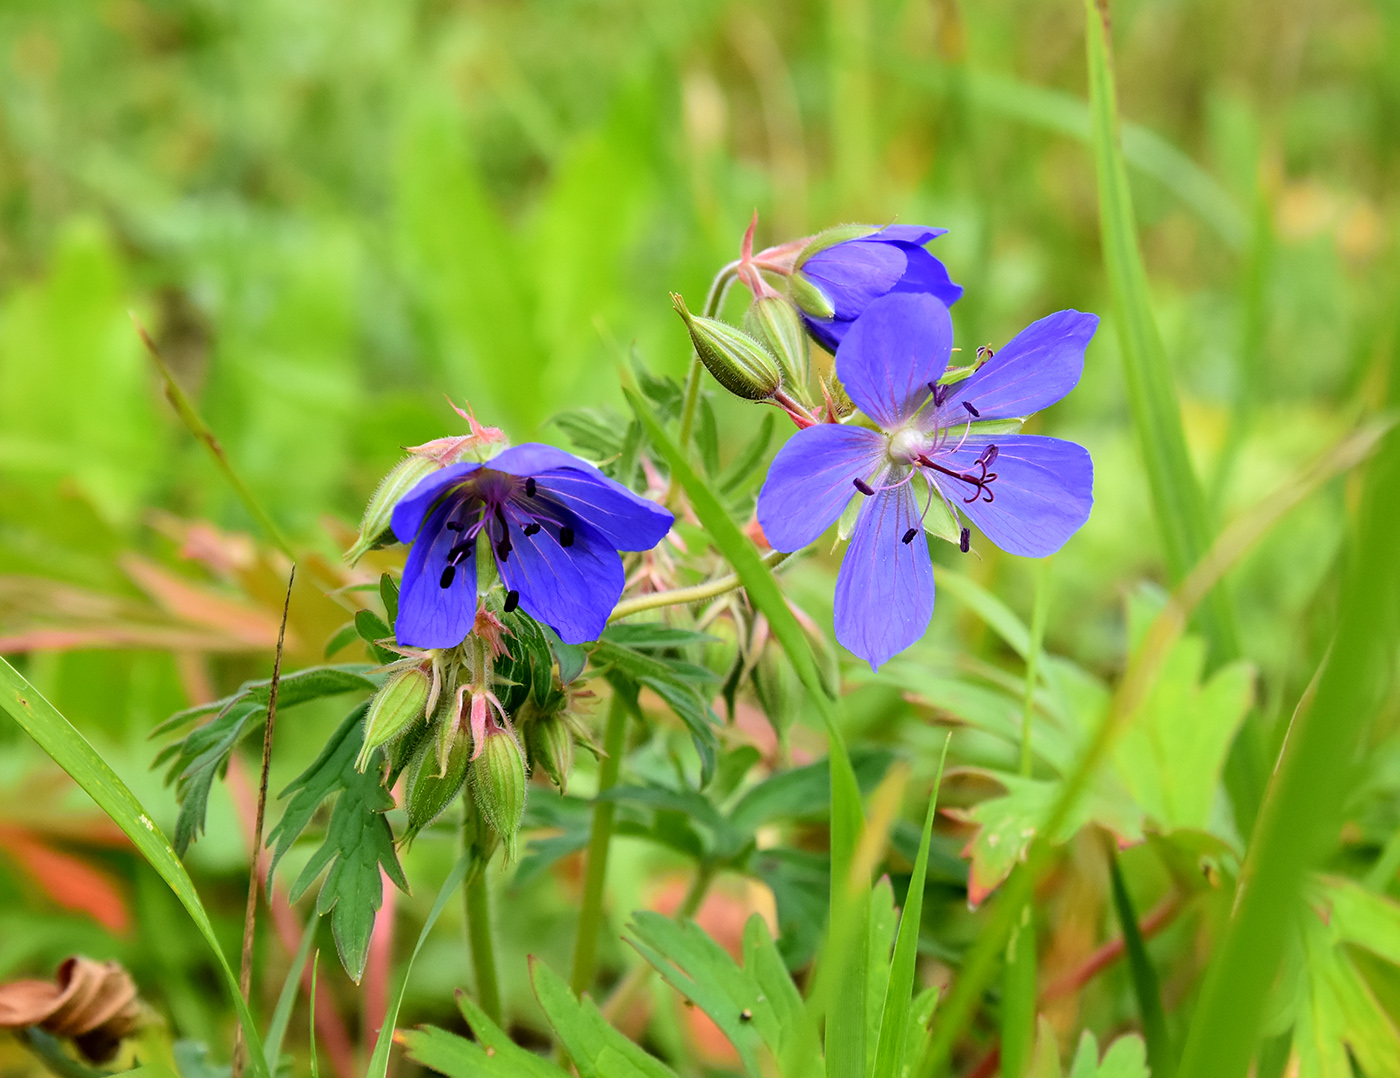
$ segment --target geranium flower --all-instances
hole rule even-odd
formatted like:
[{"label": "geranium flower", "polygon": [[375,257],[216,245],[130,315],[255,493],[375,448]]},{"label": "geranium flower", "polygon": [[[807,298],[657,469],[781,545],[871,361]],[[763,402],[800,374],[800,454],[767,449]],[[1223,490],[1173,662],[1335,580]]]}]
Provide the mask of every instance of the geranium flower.
[{"label": "geranium flower", "polygon": [[806,310],[801,312],[809,333],[825,349],[834,352],[855,320],[877,299],[888,294],[919,293],[931,295],[950,307],[963,293],[962,287],[952,282],[943,263],[928,252],[923,245],[946,233],[946,229],[912,225],[891,225],[863,237],[847,240],[817,251],[798,266],[796,270],[821,291],[835,311],[828,319]]},{"label": "geranium flower", "polygon": [[[873,301],[847,333],[836,355],[836,372],[853,402],[878,428],[823,423],[797,432],[776,455],[758,499],[757,517],[771,546],[793,552],[816,540],[841,514],[853,496],[864,498],[838,577],[835,596],[835,632],[841,644],[876,667],[918,639],[928,627],[934,604],[934,579],[923,525],[936,498],[956,520],[961,512],[991,541],[1008,553],[1039,558],[1055,552],[1087,520],[1092,502],[1092,461],[1079,445],[1050,437],[986,432],[988,421],[1023,417],[1062,398],[1080,379],[1085,348],[1097,327],[1097,316],[1064,310],[1030,325],[965,381],[937,386],[951,354],[952,324],[946,307],[930,295],[894,294]],[[969,529],[961,528],[961,548],[968,550]]]},{"label": "geranium flower", "polygon": [[507,589],[506,610],[519,608],[554,629],[567,644],[597,639],[623,590],[625,579],[619,551],[650,550],[671,529],[673,514],[603,475],[595,467],[564,451],[541,444],[526,444],[505,450],[485,463],[460,463],[446,467],[419,482],[393,509],[392,528],[399,541],[413,544],[404,570],[396,632],[399,645],[441,649],[458,645],[472,629],[477,610],[476,538],[484,530],[489,538],[502,583]]}]

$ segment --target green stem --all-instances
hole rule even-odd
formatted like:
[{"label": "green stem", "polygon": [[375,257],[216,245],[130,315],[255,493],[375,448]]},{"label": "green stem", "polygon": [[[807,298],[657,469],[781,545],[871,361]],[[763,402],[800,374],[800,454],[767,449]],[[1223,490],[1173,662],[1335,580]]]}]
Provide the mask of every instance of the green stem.
[{"label": "green stem", "polygon": [[471,873],[465,885],[465,904],[470,945],[477,988],[478,1003],[491,1020],[499,1025],[501,1021],[501,1003],[490,922],[489,895],[485,865],[480,870]]},{"label": "green stem", "polygon": [[166,395],[184,425],[198,439],[204,443],[228,482],[247,511],[260,525],[270,540],[289,558],[295,561],[296,557],[288,541],[270,515],[262,506],[234,469],[217,437],[179,385],[151,337],[133,314],[132,319],[147,350],[163,379]]},{"label": "green stem", "polygon": [[[615,621],[648,610],[669,606],[690,604],[717,597],[742,587],[743,583],[738,574],[731,573],[704,584],[643,595],[619,603],[609,616],[609,621]],[[763,556],[763,561],[770,569],[775,568],[789,558],[792,554],[775,551],[771,551]]]},{"label": "green stem", "polygon": [[[575,946],[571,985],[575,993],[581,993],[591,986],[595,969],[597,941],[601,925],[608,856],[615,813],[615,802],[599,799],[595,804],[582,903]],[[625,746],[626,721],[630,705],[623,693],[615,689],[609,711],[604,741],[604,755],[600,764],[598,794],[602,794],[616,785],[621,759]]]},{"label": "green stem", "polygon": [[1117,850],[1112,839],[1106,839],[1113,902],[1121,927],[1125,952],[1142,1019],[1151,1074],[1156,1078],[1170,1078],[1175,1068],[1157,974],[1146,952],[1136,913],[1122,873]]},{"label": "green stem", "polygon": [[1030,778],[1033,768],[1032,743],[1031,739],[1034,708],[1034,693],[1037,682],[1039,661],[1042,649],[1048,614],[1050,587],[1050,560],[1045,558],[1036,566],[1035,593],[1032,617],[1031,636],[1026,664],[1020,754],[1020,774]]},{"label": "green stem", "polygon": [[708,861],[701,861],[698,866],[696,874],[686,895],[674,916],[676,921],[693,917],[700,907],[716,872],[714,865]]},{"label": "green stem", "polygon": [[111,1072],[88,1067],[70,1056],[63,1050],[62,1043],[54,1036],[37,1025],[16,1030],[16,1037],[43,1065],[46,1069],[58,1078],[106,1078]]}]

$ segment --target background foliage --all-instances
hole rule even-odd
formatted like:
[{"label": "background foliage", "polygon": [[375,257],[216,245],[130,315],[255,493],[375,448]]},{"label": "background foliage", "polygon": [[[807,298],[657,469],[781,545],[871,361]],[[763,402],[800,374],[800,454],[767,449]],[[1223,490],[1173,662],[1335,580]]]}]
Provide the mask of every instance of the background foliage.
[{"label": "background foliage", "polygon": [[[951,229],[933,248],[969,292],[952,312],[961,345],[997,344],[1052,309],[1112,310],[1100,241],[1081,6],[1060,0],[832,0],[828,3],[481,2],[108,0],[57,5],[17,0],[0,9],[0,647],[76,724],[173,834],[176,808],[145,738],[170,713],[267,673],[281,602],[280,565],[198,446],[176,424],[127,315],[146,323],[251,487],[311,561],[294,600],[288,653],[308,666],[347,615],[319,591],[352,582],[337,558],[366,498],[404,446],[459,429],[444,392],[519,439],[565,440],[553,418],[567,408],[625,408],[613,373],[633,348],[654,371],[680,377],[690,354],[665,292],[699,296],[758,207],[760,243],[848,220],[927,222]],[[1154,304],[1211,526],[1235,519],[1383,401],[1396,338],[1400,7],[1392,0],[1134,0],[1112,6],[1123,142]],[[1117,746],[1112,769],[1123,779],[1088,814],[1125,838],[1191,831],[1203,849],[1240,851],[1288,719],[1326,650],[1335,621],[1346,524],[1360,488],[1339,480],[1295,509],[1227,578],[1241,657],[1227,666],[1194,636],[1178,645],[1141,728]],[[910,860],[942,736],[927,720],[955,720],[951,818],[935,834],[921,976],[936,981],[976,935],[959,854],[967,844],[974,886],[997,883],[1014,860],[991,837],[1064,773],[1051,745],[1017,787],[1019,699],[1022,658],[1005,626],[1032,622],[1035,568],[986,547],[977,558],[937,555],[971,584],[943,576],[934,627],[924,644],[875,678],[848,662],[847,740],[905,756],[915,768],[901,833]],[[69,952],[122,959],[176,1036],[226,1044],[232,1022],[206,951],[155,875],[8,719],[0,719],[0,980],[47,972]],[[1063,675],[1046,711],[1071,746],[1170,579],[1134,433],[1115,328],[1106,316],[1077,391],[1036,422],[1094,453],[1097,497],[1092,520],[1048,569],[1046,651]],[[1300,943],[1324,958],[1292,962],[1312,1019],[1275,1007],[1272,1033],[1309,1019],[1400,1038],[1396,956],[1342,916]],[[497,885],[502,986],[519,1034],[546,1029],[527,978],[526,952],[566,968],[579,867],[570,860]],[[1155,837],[1120,858],[1138,911],[1176,895],[1192,907],[1151,944],[1174,1036],[1184,1034],[1206,955],[1229,908],[1219,889],[1183,890]],[[1074,968],[1117,929],[1099,838],[1088,830],[1068,846],[1039,901],[1043,983]],[[1366,733],[1333,871],[1362,877],[1400,823],[1399,712],[1393,692]],[[247,764],[235,763],[187,860],[230,954],[236,953],[246,871]],[[623,838],[615,852],[602,964],[616,978],[638,960],[617,938],[632,909],[666,904],[685,861]],[[401,1022],[461,1027],[450,992],[469,980],[454,903],[417,964]],[[1116,968],[1046,1010],[1065,1046],[1139,1020],[1126,970]],[[405,954],[456,857],[450,841],[422,841],[403,857],[416,893],[398,898],[395,953]],[[280,727],[271,786],[283,789],[319,751],[345,710],[317,702]],[[628,1030],[667,1053],[730,1062],[661,990]],[[319,975],[351,1046],[384,1014],[387,965],[362,993],[325,961]],[[789,573],[787,588],[828,631],[832,558],[815,557]],[[712,916],[775,908],[760,884],[732,879]],[[272,930],[259,939],[268,1012],[291,959]],[[717,397],[720,445],[745,443],[755,413]],[[820,722],[801,713],[793,752],[821,756]],[[1335,879],[1315,902],[1375,911]],[[1170,743],[1186,715],[1217,741]],[[770,752],[757,719],[731,734]],[[1367,880],[1373,896],[1394,884],[1395,863]],[[292,882],[310,851],[292,851],[279,875]],[[987,616],[986,593],[1005,603],[1010,621]],[[816,942],[779,938],[788,959]],[[782,876],[803,871],[800,838]],[[1391,1074],[1353,1047],[1365,1074]],[[665,769],[657,747],[639,774]]]}]

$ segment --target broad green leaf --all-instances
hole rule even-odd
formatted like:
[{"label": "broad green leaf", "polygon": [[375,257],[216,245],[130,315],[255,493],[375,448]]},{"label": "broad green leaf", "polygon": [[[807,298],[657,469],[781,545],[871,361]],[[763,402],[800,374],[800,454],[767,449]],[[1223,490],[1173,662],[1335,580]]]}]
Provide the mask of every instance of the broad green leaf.
[{"label": "broad green leaf", "polygon": [[0,657],[0,706],[63,768],[121,830],[170,887],[187,911],[213,952],[224,983],[230,993],[249,1048],[249,1067],[258,1078],[269,1078],[260,1035],[238,987],[238,981],[220,945],[211,922],[186,871],[171,846],[128,787],[65,717],[57,710],[4,659]]},{"label": "broad green leaf", "polygon": [[1183,637],[1171,651],[1149,695],[1130,726],[1121,733],[1114,750],[1114,762],[1120,778],[1144,813],[1164,832],[1180,829],[1210,830],[1212,811],[1229,747],[1252,706],[1254,671],[1250,663],[1234,662],[1216,671],[1208,681],[1202,681],[1206,660],[1206,643],[1198,637]]},{"label": "broad green leaf", "polygon": [[1317,915],[1309,911],[1301,914],[1306,969],[1304,995],[1299,1005],[1294,1041],[1300,1064],[1299,1078],[1351,1078],[1352,1070],[1349,1054],[1354,1056],[1366,1078],[1397,1078],[1400,1074],[1400,1032],[1346,952],[1339,946],[1335,927],[1323,924]]},{"label": "broad green leaf", "polygon": [[583,1078],[675,1078],[671,1070],[607,1023],[591,999],[578,1000],[564,981],[539,960],[531,959],[530,970],[536,996],[561,1043]]},{"label": "broad green leaf", "polygon": [[444,882],[423,925],[411,954],[399,973],[399,979],[389,1003],[366,1073],[367,1078],[384,1078],[388,1068],[390,1048],[393,1042],[396,1022],[406,991],[411,970],[428,936],[449,900],[463,881],[474,855],[469,849],[462,854]]}]

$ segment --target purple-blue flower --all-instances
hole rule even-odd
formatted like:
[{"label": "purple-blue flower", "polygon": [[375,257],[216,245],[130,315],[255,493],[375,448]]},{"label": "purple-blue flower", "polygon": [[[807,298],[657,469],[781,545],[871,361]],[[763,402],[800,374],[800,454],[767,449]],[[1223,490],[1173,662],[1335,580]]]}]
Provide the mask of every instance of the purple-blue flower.
[{"label": "purple-blue flower", "polygon": [[874,300],[891,293],[922,293],[931,295],[950,307],[962,294],[963,288],[951,281],[944,264],[925,250],[924,244],[946,233],[946,229],[912,225],[890,225],[865,237],[841,242],[814,253],[797,269],[823,292],[834,308],[834,316],[828,320],[803,312],[804,321],[812,337],[823,347],[834,352],[853,323]]},{"label": "purple-blue flower", "polygon": [[403,573],[396,632],[399,645],[442,649],[460,644],[473,627],[477,606],[476,538],[486,531],[507,596],[507,611],[518,606],[535,619],[552,627],[567,644],[597,639],[624,588],[625,578],[619,551],[651,550],[668,532],[674,519],[670,512],[631,491],[573,455],[543,444],[525,444],[505,450],[485,463],[460,463],[446,467],[418,483],[393,509],[392,528],[399,541],[413,544]]},{"label": "purple-blue flower", "polygon": [[[966,380],[939,387],[951,353],[953,327],[946,307],[930,295],[896,293],[873,301],[845,336],[836,355],[836,372],[854,404],[880,428],[823,423],[797,432],[776,455],[758,499],[757,517],[771,546],[793,552],[816,540],[841,514],[853,495],[863,500],[836,583],[835,632],[842,645],[876,667],[923,636],[934,607],[934,580],[923,523],[935,498],[943,502],[956,520],[960,511],[993,543],[1012,554],[1039,558],[1055,552],[1087,520],[1092,503],[1093,467],[1087,450],[1074,443],[1043,436],[984,433],[987,421],[1024,417],[1061,399],[1077,384],[1098,317],[1068,309],[1031,324]],[[960,536],[965,551],[970,533],[964,527]]]}]

